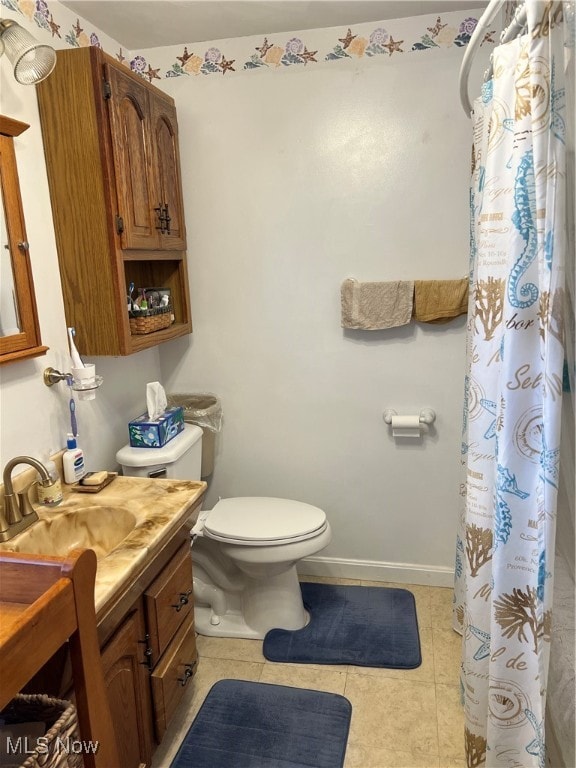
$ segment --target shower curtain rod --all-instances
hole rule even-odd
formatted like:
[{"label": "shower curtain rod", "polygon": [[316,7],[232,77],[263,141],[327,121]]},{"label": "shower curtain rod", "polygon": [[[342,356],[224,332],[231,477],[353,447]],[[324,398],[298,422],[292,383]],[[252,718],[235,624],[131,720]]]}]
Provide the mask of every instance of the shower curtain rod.
[{"label": "shower curtain rod", "polygon": [[[460,71],[459,86],[461,103],[467,116],[470,117],[472,109],[468,91],[468,83],[471,66],[476,52],[483,40],[486,32],[507,0],[491,0],[480,19],[472,35],[464,55]],[[513,19],[507,28],[502,33],[500,39],[501,44],[508,42],[518,35],[526,25],[526,3],[517,8]],[[492,64],[485,74],[485,82],[492,76]]]}]

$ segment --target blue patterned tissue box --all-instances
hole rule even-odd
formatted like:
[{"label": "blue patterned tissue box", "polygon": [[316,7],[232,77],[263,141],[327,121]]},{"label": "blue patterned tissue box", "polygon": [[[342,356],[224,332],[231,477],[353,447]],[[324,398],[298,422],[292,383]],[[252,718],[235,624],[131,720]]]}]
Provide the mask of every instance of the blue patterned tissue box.
[{"label": "blue patterned tissue box", "polygon": [[151,421],[146,413],[129,422],[129,428],[130,446],[145,448],[158,448],[163,446],[184,430],[184,422],[183,409],[180,405],[167,408],[161,418]]}]

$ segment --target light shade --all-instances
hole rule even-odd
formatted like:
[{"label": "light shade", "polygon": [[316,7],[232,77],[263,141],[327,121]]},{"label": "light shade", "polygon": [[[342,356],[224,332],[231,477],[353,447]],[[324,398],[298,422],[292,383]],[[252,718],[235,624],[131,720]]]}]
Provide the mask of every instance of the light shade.
[{"label": "light shade", "polygon": [[3,52],[13,65],[15,79],[22,84],[35,84],[46,78],[53,70],[56,63],[56,53],[52,47],[38,42],[31,34],[14,21],[5,19],[0,21],[0,56]]}]

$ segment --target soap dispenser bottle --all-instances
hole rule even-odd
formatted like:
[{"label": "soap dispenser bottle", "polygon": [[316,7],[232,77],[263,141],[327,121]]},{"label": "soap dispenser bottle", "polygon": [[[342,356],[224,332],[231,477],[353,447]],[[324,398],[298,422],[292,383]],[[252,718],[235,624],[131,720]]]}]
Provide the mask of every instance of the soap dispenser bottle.
[{"label": "soap dispenser bottle", "polygon": [[79,482],[86,473],[84,462],[84,455],[82,449],[77,446],[76,440],[72,434],[68,434],[67,439],[67,449],[64,453],[62,458],[63,464],[64,479],[65,483],[70,484]]}]

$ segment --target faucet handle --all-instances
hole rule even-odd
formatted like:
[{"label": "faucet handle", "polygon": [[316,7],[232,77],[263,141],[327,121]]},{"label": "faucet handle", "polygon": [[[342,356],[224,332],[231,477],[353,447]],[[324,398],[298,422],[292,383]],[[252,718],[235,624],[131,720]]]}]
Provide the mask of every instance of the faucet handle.
[{"label": "faucet handle", "polygon": [[30,523],[38,519],[37,514],[29,499],[29,492],[31,487],[36,485],[38,481],[35,481],[27,487],[24,491],[18,493],[18,504],[22,517],[27,517],[34,514],[34,518],[30,518]]},{"label": "faucet handle", "polygon": [[[15,493],[12,492],[4,495],[4,515],[5,519],[8,524],[8,530],[12,526],[17,525],[21,522],[22,518],[19,501]],[[0,539],[1,541],[6,539]]]}]

